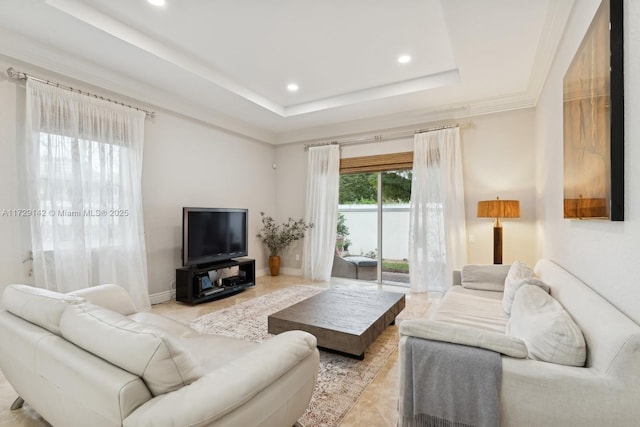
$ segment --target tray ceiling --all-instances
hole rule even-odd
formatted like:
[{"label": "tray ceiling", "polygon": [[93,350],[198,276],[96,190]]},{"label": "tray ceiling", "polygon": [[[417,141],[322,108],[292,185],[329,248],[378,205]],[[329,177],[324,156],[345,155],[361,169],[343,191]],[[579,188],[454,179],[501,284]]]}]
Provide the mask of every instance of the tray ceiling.
[{"label": "tray ceiling", "polygon": [[[143,0],[5,0],[0,3],[0,54],[94,85],[155,106],[177,112],[269,143],[284,143],[432,121],[535,105],[536,101],[574,0],[446,0],[344,1],[276,0],[266,1],[209,0],[166,0],[166,6],[156,7]],[[408,63],[397,62],[402,54],[412,57]],[[293,82],[299,87],[294,93],[286,89]]]}]

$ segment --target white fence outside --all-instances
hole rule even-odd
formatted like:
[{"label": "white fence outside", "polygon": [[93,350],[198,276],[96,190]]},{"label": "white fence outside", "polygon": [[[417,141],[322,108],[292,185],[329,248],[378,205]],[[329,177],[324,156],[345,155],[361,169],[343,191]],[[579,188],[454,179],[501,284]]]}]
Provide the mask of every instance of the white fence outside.
[{"label": "white fence outside", "polygon": [[[351,242],[348,252],[352,255],[366,254],[372,251],[377,252],[378,247],[377,236],[377,205],[339,205],[338,211],[344,215],[345,223],[349,230],[348,238]],[[409,204],[395,204],[383,206],[382,236],[383,240],[383,258],[388,259],[402,260],[408,259],[409,225]]]}]

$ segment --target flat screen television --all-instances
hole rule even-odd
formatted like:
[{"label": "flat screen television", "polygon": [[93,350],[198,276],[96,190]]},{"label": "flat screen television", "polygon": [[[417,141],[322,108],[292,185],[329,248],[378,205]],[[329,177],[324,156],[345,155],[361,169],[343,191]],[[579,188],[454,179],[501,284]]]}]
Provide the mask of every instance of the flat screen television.
[{"label": "flat screen television", "polygon": [[224,261],[248,255],[247,242],[248,209],[205,208],[183,207],[183,227],[182,260],[184,266],[189,266],[207,264]]}]

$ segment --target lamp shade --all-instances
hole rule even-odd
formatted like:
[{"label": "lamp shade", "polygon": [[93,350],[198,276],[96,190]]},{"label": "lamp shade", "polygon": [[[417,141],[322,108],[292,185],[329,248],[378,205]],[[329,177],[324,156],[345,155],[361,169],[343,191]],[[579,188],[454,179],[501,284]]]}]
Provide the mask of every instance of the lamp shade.
[{"label": "lamp shade", "polygon": [[496,197],[496,200],[480,201],[478,202],[477,211],[477,218],[520,218],[520,209],[518,200],[502,200]]}]

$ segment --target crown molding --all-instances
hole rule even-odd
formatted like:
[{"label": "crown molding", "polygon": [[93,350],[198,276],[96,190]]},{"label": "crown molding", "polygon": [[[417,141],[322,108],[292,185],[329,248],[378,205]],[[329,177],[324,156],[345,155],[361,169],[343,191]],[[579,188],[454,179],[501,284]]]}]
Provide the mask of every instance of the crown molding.
[{"label": "crown molding", "polygon": [[537,100],[541,93],[554,60],[572,10],[576,0],[560,1],[550,2],[544,27],[537,48],[534,63],[529,81],[528,92]]},{"label": "crown molding", "polygon": [[402,131],[417,127],[422,127],[426,124],[453,120],[482,115],[535,107],[537,100],[531,97],[529,93],[523,93],[516,95],[483,99],[467,104],[460,104],[428,109],[415,110],[363,119],[326,125],[289,132],[282,132],[277,135],[275,145],[325,142],[343,138],[374,134],[379,132]]}]

